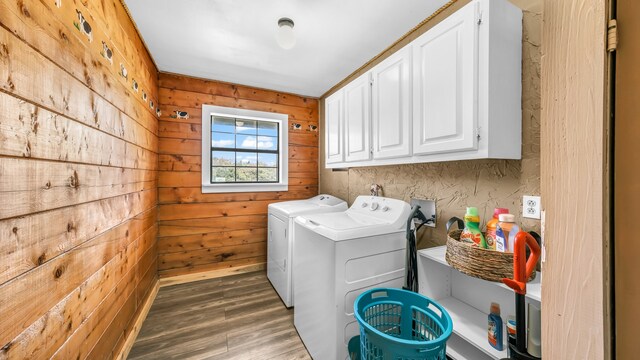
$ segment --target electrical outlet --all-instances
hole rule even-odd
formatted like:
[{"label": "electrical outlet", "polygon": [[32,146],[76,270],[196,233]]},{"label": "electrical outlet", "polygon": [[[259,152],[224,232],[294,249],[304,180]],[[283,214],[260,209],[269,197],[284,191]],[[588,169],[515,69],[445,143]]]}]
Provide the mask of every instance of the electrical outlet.
[{"label": "electrical outlet", "polygon": [[541,200],[540,196],[523,196],[523,209],[522,213],[524,218],[541,219]]},{"label": "electrical outlet", "polygon": [[411,198],[410,203],[411,206],[419,205],[421,207],[420,210],[425,216],[429,220],[424,226],[432,227],[436,228],[436,209],[435,200],[420,199],[416,198]]}]

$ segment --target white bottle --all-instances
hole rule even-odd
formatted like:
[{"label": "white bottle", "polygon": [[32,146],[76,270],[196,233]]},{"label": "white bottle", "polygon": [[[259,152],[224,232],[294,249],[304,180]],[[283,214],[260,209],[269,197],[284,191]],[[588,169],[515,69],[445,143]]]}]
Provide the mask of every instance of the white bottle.
[{"label": "white bottle", "polygon": [[513,252],[514,244],[514,240],[516,235],[520,230],[517,224],[515,224],[515,216],[512,214],[499,214],[499,222],[496,229],[496,251],[505,252]]},{"label": "white bottle", "polygon": [[530,355],[537,357],[541,357],[541,314],[540,309],[529,302],[528,307],[527,336],[527,349]]}]

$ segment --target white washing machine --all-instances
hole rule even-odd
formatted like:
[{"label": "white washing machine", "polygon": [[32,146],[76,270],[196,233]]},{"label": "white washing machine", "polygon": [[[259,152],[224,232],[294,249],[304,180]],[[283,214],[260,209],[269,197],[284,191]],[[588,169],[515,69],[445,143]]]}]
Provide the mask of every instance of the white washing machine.
[{"label": "white washing machine", "polygon": [[402,200],[378,197],[360,196],[347,211],[335,213],[298,216],[295,221],[296,243],[294,250],[294,294],[295,298],[294,325],[314,360],[348,359],[347,346],[349,339],[359,333],[357,322],[352,314],[355,300],[363,291],[375,287],[402,288],[404,281],[405,255],[406,241],[405,229],[411,206]]},{"label": "white washing machine", "polygon": [[294,220],[297,215],[345,211],[348,203],[338,198],[330,195],[319,195],[309,199],[275,203],[268,205],[268,237],[267,272],[268,278],[286,306],[289,307],[293,306],[292,260],[293,248],[295,240],[294,231]]}]

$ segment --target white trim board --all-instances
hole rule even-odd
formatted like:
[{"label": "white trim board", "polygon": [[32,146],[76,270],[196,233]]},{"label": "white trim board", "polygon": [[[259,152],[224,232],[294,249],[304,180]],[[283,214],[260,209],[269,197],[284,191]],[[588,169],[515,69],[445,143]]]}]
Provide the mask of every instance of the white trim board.
[{"label": "white trim board", "polygon": [[[284,114],[251,110],[233,108],[210,105],[202,105],[202,162],[201,167],[202,171],[201,184],[202,193],[256,192],[284,191],[288,191],[288,115]],[[280,151],[278,156],[279,166],[279,183],[254,183],[212,184],[210,180],[211,176],[211,148],[210,137],[206,137],[205,134],[210,134],[211,130],[211,115],[257,120],[277,122],[280,124],[278,138]]]}]

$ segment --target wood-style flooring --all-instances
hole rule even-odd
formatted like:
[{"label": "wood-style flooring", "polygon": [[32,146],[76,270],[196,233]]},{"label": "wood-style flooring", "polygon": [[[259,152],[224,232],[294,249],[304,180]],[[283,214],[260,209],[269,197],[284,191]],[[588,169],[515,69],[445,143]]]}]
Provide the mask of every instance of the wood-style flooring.
[{"label": "wood-style flooring", "polygon": [[292,359],[311,359],[293,325],[293,310],[286,309],[268,280],[265,272],[254,272],[226,277],[170,286],[161,288],[155,300],[129,355],[128,359]]}]

